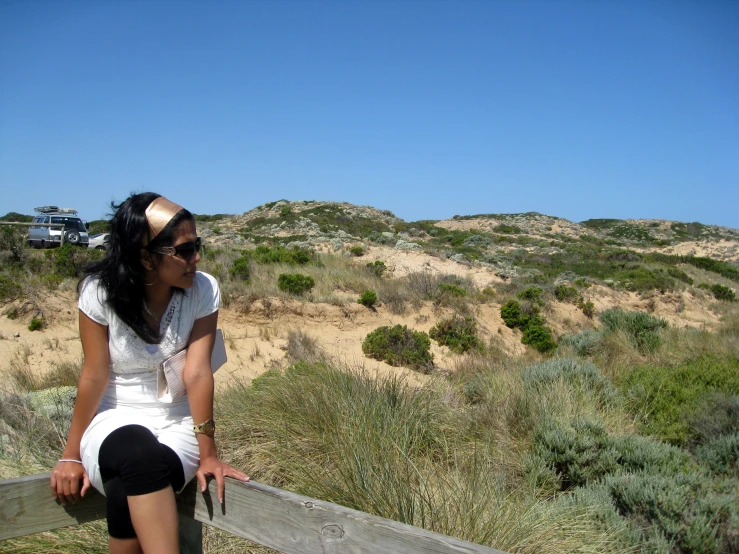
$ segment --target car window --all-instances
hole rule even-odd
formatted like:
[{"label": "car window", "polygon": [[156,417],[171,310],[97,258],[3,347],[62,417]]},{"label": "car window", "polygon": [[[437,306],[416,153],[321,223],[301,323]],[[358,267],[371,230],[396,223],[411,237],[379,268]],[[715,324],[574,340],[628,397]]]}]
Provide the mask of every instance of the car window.
[{"label": "car window", "polygon": [[71,229],[83,231],[86,230],[85,226],[81,220],[77,218],[61,217],[51,217],[51,223],[60,224],[64,224],[64,229]]}]

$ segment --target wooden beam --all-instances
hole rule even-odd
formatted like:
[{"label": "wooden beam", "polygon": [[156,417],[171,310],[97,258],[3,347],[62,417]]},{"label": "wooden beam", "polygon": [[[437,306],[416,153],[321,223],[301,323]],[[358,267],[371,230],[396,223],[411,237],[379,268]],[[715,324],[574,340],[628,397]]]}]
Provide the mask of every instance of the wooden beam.
[{"label": "wooden beam", "polygon": [[180,513],[259,544],[290,554],[506,554],[501,551],[351,509],[339,505],[310,498],[255,482],[243,483],[227,478],[224,507],[218,503],[215,481],[211,481],[205,493],[201,494],[193,481],[177,499]]},{"label": "wooden beam", "polygon": [[[205,493],[199,493],[195,480],[177,498],[181,523],[180,532],[183,551],[192,554],[201,552],[201,522],[288,554],[506,554],[501,551],[422,529],[254,482],[244,483],[226,478],[226,493],[224,506],[218,504],[215,481],[211,480]],[[92,488],[78,504],[62,506],[53,501],[49,488],[49,474],[0,481],[0,540],[26,535],[87,522],[105,517],[105,499]]]},{"label": "wooden beam", "polygon": [[92,488],[87,492],[84,499],[76,504],[60,505],[52,498],[49,483],[50,473],[0,481],[0,540],[16,537],[92,521],[105,517],[105,498]]}]

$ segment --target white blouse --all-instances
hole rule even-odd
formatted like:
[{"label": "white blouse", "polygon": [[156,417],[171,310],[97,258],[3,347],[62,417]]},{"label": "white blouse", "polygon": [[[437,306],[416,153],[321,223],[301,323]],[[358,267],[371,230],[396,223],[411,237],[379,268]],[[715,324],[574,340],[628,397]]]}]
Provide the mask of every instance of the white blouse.
[{"label": "white blouse", "polygon": [[110,370],[112,374],[127,375],[155,372],[163,360],[183,349],[187,346],[195,320],[216,312],[220,307],[220,291],[217,281],[211,275],[197,271],[193,286],[182,293],[175,292],[160,322],[160,332],[163,338],[159,344],[148,344],[115,314],[111,306],[106,302],[107,296],[106,291],[101,287],[98,279],[89,278],[83,283],[78,305],[80,310],[97,323],[108,326],[110,361]]}]

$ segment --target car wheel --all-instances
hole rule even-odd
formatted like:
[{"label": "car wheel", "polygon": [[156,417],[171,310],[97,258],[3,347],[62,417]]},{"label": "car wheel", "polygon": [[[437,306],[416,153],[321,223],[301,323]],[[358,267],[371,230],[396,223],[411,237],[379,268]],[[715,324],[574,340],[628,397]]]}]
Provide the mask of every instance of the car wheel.
[{"label": "car wheel", "polygon": [[40,243],[40,247],[41,249],[45,249],[46,247],[45,241],[43,240],[41,240]]},{"label": "car wheel", "polygon": [[80,242],[80,236],[78,232],[74,231],[67,231],[65,234],[64,239],[65,237],[65,242],[67,242],[71,244],[76,245]]},{"label": "car wheel", "polygon": [[94,248],[97,250],[100,250],[105,251],[107,247],[100,245]]}]

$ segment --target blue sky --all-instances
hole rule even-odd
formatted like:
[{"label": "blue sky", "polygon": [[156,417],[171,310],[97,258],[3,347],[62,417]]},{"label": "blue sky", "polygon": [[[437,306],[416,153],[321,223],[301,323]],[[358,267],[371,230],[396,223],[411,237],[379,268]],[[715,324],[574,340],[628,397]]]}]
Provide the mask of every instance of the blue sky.
[{"label": "blue sky", "polygon": [[281,199],[346,201],[390,210],[406,220],[439,219],[464,214],[536,211],[577,221],[595,217],[673,219],[739,227],[739,1],[420,1],[284,1],[2,0],[0,10],[0,212],[30,213],[39,204],[77,207],[87,220],[105,216],[110,200],[122,200],[132,191],[156,190],[197,213],[241,213],[265,202]]}]

